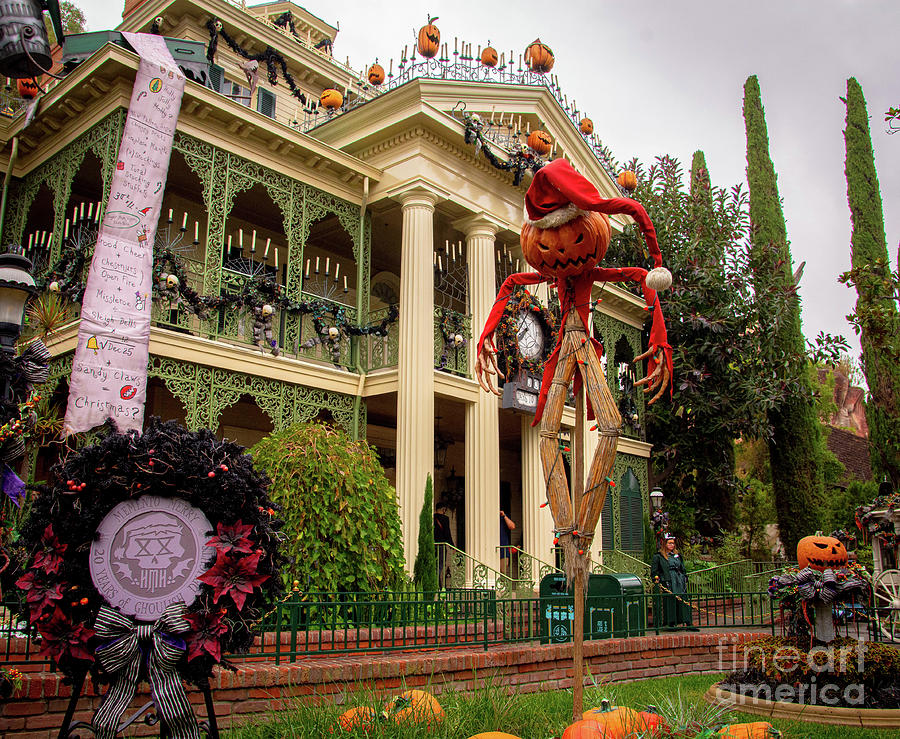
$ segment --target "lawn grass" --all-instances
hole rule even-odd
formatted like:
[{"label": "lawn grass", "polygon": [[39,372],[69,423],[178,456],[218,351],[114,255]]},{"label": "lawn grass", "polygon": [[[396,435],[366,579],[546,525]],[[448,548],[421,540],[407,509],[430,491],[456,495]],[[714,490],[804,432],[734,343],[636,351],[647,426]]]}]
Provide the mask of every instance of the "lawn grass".
[{"label": "lawn grass", "polygon": [[[426,736],[438,739],[463,739],[485,731],[503,731],[525,739],[548,739],[561,736],[571,717],[572,695],[571,690],[553,690],[509,697],[498,680],[473,694],[445,693],[438,698],[446,713],[445,721],[436,726],[399,726],[389,723],[379,723],[371,733],[354,732],[351,736],[364,736],[376,739],[407,739]],[[701,698],[711,684],[721,679],[722,675],[687,675],[587,687],[585,691],[585,708],[599,706],[603,697],[617,704],[641,710],[649,704],[656,705],[667,719],[680,714],[682,720],[701,719],[712,710]],[[356,694],[344,696],[340,706],[333,700],[316,706],[298,704],[296,708],[258,719],[258,723],[227,732],[228,739],[321,739],[331,735],[340,736],[343,732],[334,733],[338,715],[351,706],[367,705],[380,711],[387,698],[398,693],[400,689],[378,694],[362,691]],[[873,730],[777,720],[772,723],[789,739],[896,739],[898,732],[891,730]],[[735,723],[763,720],[759,717],[733,712],[724,716],[715,723]]]}]

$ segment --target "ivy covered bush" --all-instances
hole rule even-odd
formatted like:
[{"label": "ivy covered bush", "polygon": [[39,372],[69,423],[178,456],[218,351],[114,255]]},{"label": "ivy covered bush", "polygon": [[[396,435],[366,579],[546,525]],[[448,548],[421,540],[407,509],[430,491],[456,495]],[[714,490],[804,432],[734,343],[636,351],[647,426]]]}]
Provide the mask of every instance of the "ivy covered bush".
[{"label": "ivy covered bush", "polygon": [[372,592],[396,588],[405,581],[401,525],[395,491],[386,478],[373,448],[363,441],[354,441],[346,432],[321,423],[302,423],[264,438],[251,450],[257,467],[272,479],[268,494],[282,509],[284,541],[282,550],[291,560],[285,571],[285,583],[289,588],[296,579],[302,591],[337,592]]}]

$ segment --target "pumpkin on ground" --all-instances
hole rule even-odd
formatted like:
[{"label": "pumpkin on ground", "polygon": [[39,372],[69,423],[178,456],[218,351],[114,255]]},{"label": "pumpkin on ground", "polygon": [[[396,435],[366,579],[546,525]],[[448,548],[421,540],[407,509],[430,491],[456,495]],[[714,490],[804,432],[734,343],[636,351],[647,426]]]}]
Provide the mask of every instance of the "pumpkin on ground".
[{"label": "pumpkin on ground", "polygon": [[591,211],[558,227],[544,229],[527,222],[523,225],[520,238],[524,257],[529,264],[545,276],[562,277],[578,274],[592,269],[603,259],[609,243],[610,235],[609,218],[605,215]]},{"label": "pumpkin on ground", "polygon": [[553,144],[553,138],[546,132],[540,129],[536,129],[529,134],[527,141],[527,145],[540,155],[545,155],[550,152]]},{"label": "pumpkin on ground", "polygon": [[526,65],[533,73],[543,74],[549,72],[553,67],[555,60],[554,55],[550,47],[544,44],[538,38],[526,48],[524,59]]},{"label": "pumpkin on ground", "polygon": [[340,108],[343,103],[343,96],[341,92],[335,89],[328,88],[321,93],[320,100],[320,104],[328,110],[334,110]]},{"label": "pumpkin on ground", "polygon": [[820,571],[827,569],[836,569],[846,566],[848,562],[848,553],[843,543],[837,538],[822,535],[820,531],[816,534],[802,538],[797,545],[797,551],[798,565],[801,569],[807,567]]},{"label": "pumpkin on ground", "polygon": [[661,716],[655,713],[648,711],[642,711],[638,713],[641,730],[647,733],[651,736],[657,736],[669,731],[669,726]]},{"label": "pumpkin on ground", "polygon": [[520,738],[510,734],[502,732],[484,732],[470,737],[467,739],[520,739]]},{"label": "pumpkin on ground", "polygon": [[428,16],[428,23],[419,30],[417,41],[418,50],[421,56],[428,58],[436,56],[440,49],[440,32],[437,26],[432,22],[439,18]]},{"label": "pumpkin on ground", "polygon": [[398,724],[411,723],[424,723],[429,725],[443,721],[445,714],[438,701],[429,693],[419,690],[408,690],[388,701],[383,712],[384,717],[393,721]]},{"label": "pumpkin on ground", "polygon": [[377,86],[382,84],[385,79],[385,72],[383,67],[377,62],[371,65],[367,73],[367,78],[369,83]]},{"label": "pumpkin on ground", "polygon": [[718,732],[718,736],[728,739],[771,739],[777,737],[781,737],[782,733],[776,729],[768,722],[753,722],[737,724],[727,725],[721,728]]},{"label": "pumpkin on ground", "polygon": [[339,724],[342,729],[346,731],[352,731],[355,729],[360,729],[364,731],[368,731],[373,728],[376,721],[377,715],[374,709],[366,706],[350,708],[339,716]]},{"label": "pumpkin on ground", "polygon": [[625,170],[618,175],[617,181],[620,186],[627,190],[634,190],[637,186],[636,174],[630,170]]},{"label": "pumpkin on ground", "polygon": [[593,719],[582,719],[581,721],[577,721],[567,727],[563,733],[562,739],[604,739],[604,734],[599,722]]}]

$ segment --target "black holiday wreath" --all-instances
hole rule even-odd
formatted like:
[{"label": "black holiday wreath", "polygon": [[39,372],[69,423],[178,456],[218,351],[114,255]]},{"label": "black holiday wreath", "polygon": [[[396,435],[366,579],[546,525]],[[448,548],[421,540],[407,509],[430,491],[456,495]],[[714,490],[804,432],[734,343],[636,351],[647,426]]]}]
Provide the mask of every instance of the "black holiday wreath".
[{"label": "black holiday wreath", "polygon": [[[533,295],[521,286],[517,286],[508,300],[495,334],[499,368],[508,379],[513,379],[522,369],[537,375],[542,373],[545,362],[553,351],[555,334],[558,328],[558,322],[552,313]],[[517,337],[520,319],[520,315],[524,310],[534,314],[545,336],[545,342],[541,356],[535,359],[528,359],[522,356],[519,347]]]},{"label": "black holiday wreath", "polygon": [[74,453],[51,469],[49,484],[40,487],[20,536],[28,565],[19,581],[29,618],[40,634],[42,653],[52,658],[68,679],[90,671],[96,681],[99,675],[94,653],[100,642],[94,630],[98,612],[106,604],[91,580],[88,556],[100,522],[117,504],[149,494],[180,499],[204,512],[210,522],[208,570],[198,578],[202,583],[198,597],[183,614],[191,629],[182,635],[187,647],[176,668],[183,678],[198,685],[210,677],[214,664],[230,667],[222,655],[246,650],[253,640],[253,626],[283,591],[276,507],[267,496],[268,477],[254,469],[252,458],[236,443],[218,440],[209,430],[190,432],[175,422],[151,419],[144,434],[112,432],[97,444]]}]

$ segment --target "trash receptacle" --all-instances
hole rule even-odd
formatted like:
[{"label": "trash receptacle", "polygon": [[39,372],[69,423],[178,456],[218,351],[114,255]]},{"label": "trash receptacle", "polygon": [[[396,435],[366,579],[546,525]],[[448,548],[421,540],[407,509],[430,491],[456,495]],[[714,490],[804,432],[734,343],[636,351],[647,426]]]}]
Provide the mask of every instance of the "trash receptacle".
[{"label": "trash receptacle", "polygon": [[646,626],[646,607],[641,579],[635,575],[616,573],[589,576],[585,607],[585,639],[593,639],[644,635]]},{"label": "trash receptacle", "polygon": [[541,643],[562,643],[570,641],[573,633],[574,619],[574,597],[567,591],[566,582],[566,576],[561,573],[551,573],[542,578],[539,585],[540,613],[539,619]]}]

